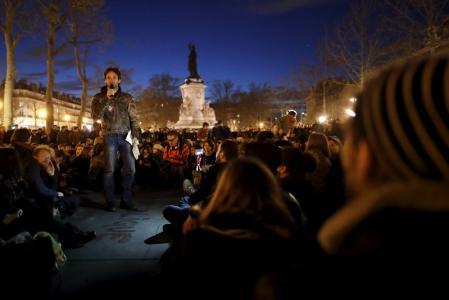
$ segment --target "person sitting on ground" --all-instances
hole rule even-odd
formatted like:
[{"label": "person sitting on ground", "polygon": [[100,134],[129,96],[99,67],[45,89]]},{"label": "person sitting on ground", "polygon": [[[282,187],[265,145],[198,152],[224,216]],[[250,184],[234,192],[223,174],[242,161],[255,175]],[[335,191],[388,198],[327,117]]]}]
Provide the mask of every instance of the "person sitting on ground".
[{"label": "person sitting on ground", "polygon": [[[220,298],[232,299],[237,297],[244,298],[250,298],[255,281],[262,273],[282,269],[291,262],[291,258],[296,254],[296,249],[292,245],[292,239],[299,227],[290,213],[282,197],[282,191],[276,179],[268,168],[258,160],[251,158],[240,158],[229,163],[219,180],[213,196],[207,205],[197,210],[193,210],[192,221],[185,224],[185,231],[186,237],[183,255],[177,273],[183,279],[181,283],[188,287],[196,283],[201,278],[201,293],[220,290]],[[191,289],[187,288],[182,290],[190,295]]]},{"label": "person sitting on ground", "polygon": [[[93,239],[96,235],[94,231],[84,232],[67,222],[63,224],[62,219],[73,215],[79,206],[80,201],[78,196],[66,196],[61,192],[57,191],[57,168],[51,158],[52,149],[45,145],[38,145],[33,152],[33,159],[26,169],[26,181],[29,187],[27,193],[31,198],[35,199],[35,207],[37,208],[39,216],[45,222],[53,226],[47,231],[57,231],[62,232],[61,241],[65,246],[71,246],[85,243]],[[67,232],[62,229],[67,227]]]},{"label": "person sitting on ground", "polygon": [[25,128],[17,128],[19,129],[15,129],[11,138],[11,144],[14,149],[18,152],[21,161],[24,166],[28,165],[28,164],[32,159],[32,153],[33,149],[31,143],[31,132],[29,129]]},{"label": "person sitting on ground", "polygon": [[194,190],[190,196],[184,196],[180,204],[167,206],[163,211],[163,215],[170,223],[163,226],[163,231],[173,236],[177,236],[181,235],[182,224],[186,221],[191,206],[200,203],[205,206],[213,192],[218,179],[228,162],[238,157],[238,152],[237,143],[230,141],[225,141],[220,144],[217,151],[216,164],[210,167],[209,171],[204,176],[201,181],[200,187],[197,190],[193,189],[192,183],[184,183]]},{"label": "person sitting on ground", "polygon": [[201,168],[204,172],[208,171],[210,167],[214,165],[216,161],[216,153],[214,143],[210,140],[208,140],[203,143],[203,153],[200,158],[201,158],[201,163],[200,161]]},{"label": "person sitting on ground", "polygon": [[173,130],[167,133],[167,140],[169,144],[164,148],[163,159],[170,163],[169,170],[169,179],[170,183],[174,186],[179,186],[180,182],[182,182],[186,176],[185,171],[186,173],[187,162],[190,151],[189,145],[183,142],[180,138],[179,133]]},{"label": "person sitting on ground", "polygon": [[[277,175],[277,170],[282,164],[282,149],[272,144],[268,143],[251,142],[243,145],[242,153],[242,157],[251,157],[259,159],[263,163],[270,169],[273,175]],[[287,191],[284,191],[283,198],[285,202],[297,224],[304,225],[307,220],[304,213],[303,209],[300,204],[298,200],[291,194]]]}]

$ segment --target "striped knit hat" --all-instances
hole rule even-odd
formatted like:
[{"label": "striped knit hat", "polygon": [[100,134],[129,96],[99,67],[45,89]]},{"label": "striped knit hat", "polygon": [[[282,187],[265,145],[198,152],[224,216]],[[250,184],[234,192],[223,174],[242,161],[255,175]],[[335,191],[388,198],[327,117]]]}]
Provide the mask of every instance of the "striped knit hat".
[{"label": "striped knit hat", "polygon": [[381,170],[388,178],[396,180],[428,179],[449,181],[449,55],[416,59],[391,66],[374,79],[368,82],[358,98],[356,106],[356,116],[354,122],[361,125],[374,156],[376,162]]}]

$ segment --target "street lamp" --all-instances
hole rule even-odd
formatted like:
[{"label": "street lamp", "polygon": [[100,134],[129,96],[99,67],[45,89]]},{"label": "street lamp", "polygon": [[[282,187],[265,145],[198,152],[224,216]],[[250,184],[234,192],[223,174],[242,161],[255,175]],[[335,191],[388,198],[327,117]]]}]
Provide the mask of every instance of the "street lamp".
[{"label": "street lamp", "polygon": [[344,110],[346,111],[345,112],[347,116],[351,117],[355,117],[356,115],[354,111],[352,109],[348,108]]},{"label": "street lamp", "polygon": [[43,109],[44,110],[39,110],[38,113],[38,117],[41,119],[45,119],[47,116],[47,111]]},{"label": "street lamp", "polygon": [[327,120],[327,116],[325,115],[321,115],[320,117],[319,115],[318,121],[321,125],[322,124],[326,122]]},{"label": "street lamp", "polygon": [[70,119],[70,115],[66,114],[64,115],[64,119],[67,123],[67,127]]}]

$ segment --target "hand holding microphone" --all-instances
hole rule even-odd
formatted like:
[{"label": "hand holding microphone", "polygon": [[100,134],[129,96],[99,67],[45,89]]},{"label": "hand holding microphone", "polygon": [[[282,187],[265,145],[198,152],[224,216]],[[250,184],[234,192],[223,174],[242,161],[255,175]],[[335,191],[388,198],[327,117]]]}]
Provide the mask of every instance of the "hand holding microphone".
[{"label": "hand holding microphone", "polygon": [[107,97],[110,98],[114,96],[116,92],[116,86],[113,84],[109,84],[107,87]]},{"label": "hand holding microphone", "polygon": [[[107,87],[107,98],[109,99],[113,98],[116,92],[116,86],[113,84],[109,84]],[[108,103],[107,108],[110,113],[113,109],[113,106],[110,104],[109,105]]]}]

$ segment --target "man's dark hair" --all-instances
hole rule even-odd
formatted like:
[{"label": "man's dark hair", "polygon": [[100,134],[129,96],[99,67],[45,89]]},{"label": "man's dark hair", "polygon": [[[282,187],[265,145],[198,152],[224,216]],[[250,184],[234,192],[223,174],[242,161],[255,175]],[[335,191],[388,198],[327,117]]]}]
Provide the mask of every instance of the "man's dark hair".
[{"label": "man's dark hair", "polygon": [[271,131],[261,131],[257,133],[256,137],[256,141],[259,142],[267,142],[271,143],[274,142],[275,138],[274,133]]},{"label": "man's dark hair", "polygon": [[288,115],[296,116],[297,115],[296,111],[292,110],[289,110],[288,113]]},{"label": "man's dark hair", "polygon": [[0,147],[0,173],[1,177],[18,179],[23,176],[24,167],[17,151],[12,148],[4,147]]},{"label": "man's dark hair", "polygon": [[205,122],[203,124],[203,128],[205,126],[209,126],[209,123]]},{"label": "man's dark hair", "polygon": [[228,160],[229,161],[233,159],[238,157],[238,144],[233,141],[229,141],[227,140],[221,143],[221,148],[220,148],[224,155],[227,161]]},{"label": "man's dark hair", "polygon": [[282,163],[282,152],[280,148],[275,146],[270,143],[252,142],[250,143],[244,144],[243,149],[245,156],[254,157],[258,159],[267,165],[274,175],[276,173],[278,168]]},{"label": "man's dark hair", "polygon": [[117,75],[118,79],[121,79],[121,73],[119,69],[115,67],[108,67],[104,72],[104,78],[105,80],[106,76],[109,72],[113,72]]},{"label": "man's dark hair", "polygon": [[169,136],[173,136],[180,137],[180,134],[175,130],[172,130],[168,131],[166,135]]},{"label": "man's dark hair", "polygon": [[11,139],[12,142],[27,142],[30,137],[31,137],[31,133],[29,129],[25,128],[17,128],[19,129],[15,129]]}]

